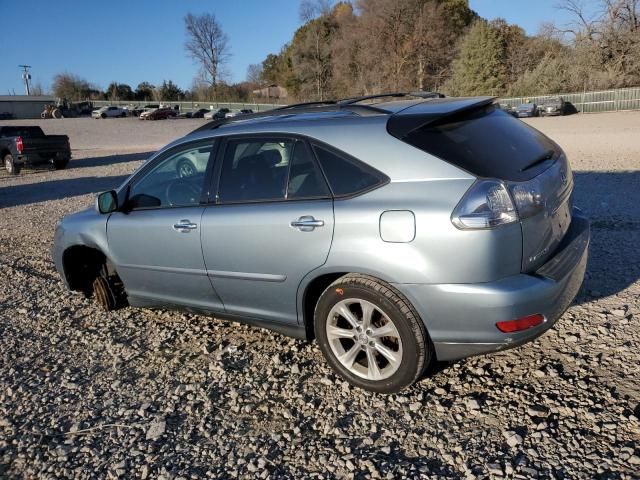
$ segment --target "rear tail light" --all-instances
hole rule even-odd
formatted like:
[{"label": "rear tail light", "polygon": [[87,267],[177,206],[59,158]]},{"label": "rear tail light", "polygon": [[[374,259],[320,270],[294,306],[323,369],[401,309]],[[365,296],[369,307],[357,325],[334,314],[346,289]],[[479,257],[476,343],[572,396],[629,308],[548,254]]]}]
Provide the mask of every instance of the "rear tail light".
[{"label": "rear tail light", "polygon": [[18,154],[22,154],[23,152],[23,142],[22,137],[17,137],[15,141],[16,147]]},{"label": "rear tail light", "polygon": [[496,327],[503,333],[512,333],[522,331],[539,325],[544,322],[544,315],[539,314],[532,315],[513,320],[503,321],[496,323]]},{"label": "rear tail light", "polygon": [[498,180],[486,179],[476,182],[466,193],[453,212],[451,220],[458,229],[487,229],[518,221],[518,216],[512,199],[504,183]]},{"label": "rear tail light", "polygon": [[511,184],[510,189],[518,214],[521,219],[528,218],[535,215],[544,209],[545,204],[542,192],[542,188],[539,179],[535,178],[527,182],[517,183]]}]

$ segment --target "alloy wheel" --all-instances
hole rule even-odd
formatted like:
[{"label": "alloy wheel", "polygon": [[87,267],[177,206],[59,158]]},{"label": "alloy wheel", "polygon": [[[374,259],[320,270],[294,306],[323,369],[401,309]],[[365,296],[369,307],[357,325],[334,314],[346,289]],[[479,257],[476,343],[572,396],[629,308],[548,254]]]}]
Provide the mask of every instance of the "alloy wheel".
[{"label": "alloy wheel", "polygon": [[352,373],[364,379],[375,381],[382,380],[391,376],[396,372],[402,363],[403,347],[399,332],[392,320],[378,306],[364,299],[350,298],[336,303],[329,313],[326,324],[326,332],[329,345],[332,352],[340,363]]}]

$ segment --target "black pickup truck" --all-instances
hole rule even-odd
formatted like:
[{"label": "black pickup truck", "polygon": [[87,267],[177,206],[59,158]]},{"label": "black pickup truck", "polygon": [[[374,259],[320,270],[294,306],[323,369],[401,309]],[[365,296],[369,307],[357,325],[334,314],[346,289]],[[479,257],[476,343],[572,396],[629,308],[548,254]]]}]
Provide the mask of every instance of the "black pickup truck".
[{"label": "black pickup truck", "polygon": [[37,126],[0,126],[0,156],[3,160],[6,170],[11,174],[17,175],[25,164],[35,165],[45,163],[50,163],[57,169],[64,169],[71,158],[71,150],[68,135],[45,135],[41,128]]}]

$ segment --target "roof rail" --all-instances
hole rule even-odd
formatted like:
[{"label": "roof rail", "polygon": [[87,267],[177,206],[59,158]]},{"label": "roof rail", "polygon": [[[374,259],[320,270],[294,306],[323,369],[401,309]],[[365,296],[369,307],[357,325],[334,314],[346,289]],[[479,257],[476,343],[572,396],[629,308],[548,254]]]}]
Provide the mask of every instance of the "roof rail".
[{"label": "roof rail", "polygon": [[330,105],[334,105],[338,102],[334,101],[313,101],[311,102],[307,102],[299,103],[295,104],[285,105],[281,107],[274,108],[273,110],[283,110],[296,108],[314,106]]},{"label": "roof rail", "polygon": [[312,102],[305,104],[299,104],[288,106],[285,108],[281,107],[261,112],[240,115],[236,116],[212,121],[192,131],[191,133],[214,129],[227,124],[262,118],[291,116],[306,113],[314,113],[331,112],[348,111],[361,116],[367,116],[385,114],[389,114],[388,111],[369,105],[340,105],[336,103],[320,102]]},{"label": "roof rail", "polygon": [[350,98],[344,99],[337,102],[337,104],[342,105],[354,105],[352,104],[368,100],[382,98],[397,98],[408,97],[431,98],[442,98],[445,96],[438,92],[415,91],[417,92],[402,92],[379,94],[370,95]]}]

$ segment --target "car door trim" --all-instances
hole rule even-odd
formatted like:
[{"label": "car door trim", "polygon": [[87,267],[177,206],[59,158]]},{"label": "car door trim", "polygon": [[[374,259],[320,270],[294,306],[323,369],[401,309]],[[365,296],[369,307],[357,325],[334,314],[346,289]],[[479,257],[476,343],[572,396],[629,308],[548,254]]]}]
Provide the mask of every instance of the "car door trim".
[{"label": "car door trim", "polygon": [[178,273],[188,275],[207,276],[207,271],[204,269],[193,269],[174,267],[168,267],[154,266],[134,264],[120,264],[118,268],[134,269],[151,271],[171,273]]},{"label": "car door trim", "polygon": [[285,282],[287,277],[286,275],[257,273],[214,270],[207,270],[208,275],[215,278],[222,278],[257,281],[274,282],[280,283]]}]

